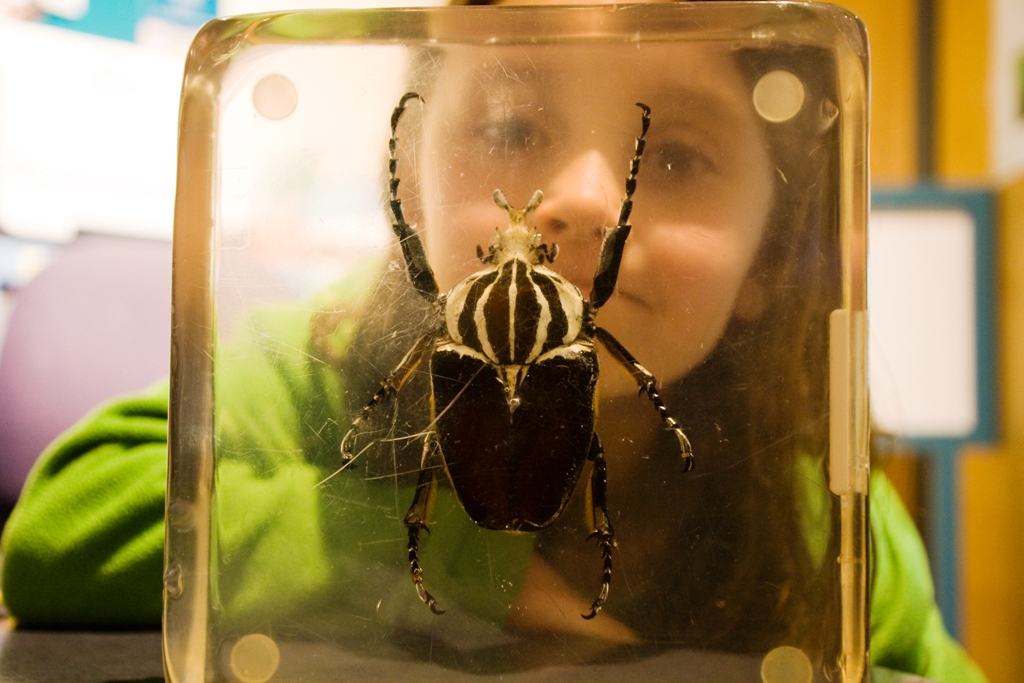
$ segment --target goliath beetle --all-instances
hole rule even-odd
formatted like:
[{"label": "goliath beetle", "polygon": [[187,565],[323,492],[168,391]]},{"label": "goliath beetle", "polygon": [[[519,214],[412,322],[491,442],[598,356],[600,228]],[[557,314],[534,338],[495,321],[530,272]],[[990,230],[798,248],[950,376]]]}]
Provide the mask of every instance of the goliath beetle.
[{"label": "goliath beetle", "polygon": [[630,164],[618,224],[605,232],[590,298],[586,300],[576,286],[543,265],[555,261],[557,245],[547,246],[527,221],[544,199],[538,189],[523,210],[512,208],[500,190],[494,190],[493,199],[509,219],[486,253],[476,246],[483,268],[456,285],[446,294],[441,294],[419,235],[406,221],[398,194],[397,127],[409,101],[421,97],[408,91],[393,111],[389,144],[389,205],[411,284],[433,307],[437,321],[417,340],[352,423],[341,444],[343,468],[353,461],[352,442],[376,406],[394,397],[428,354],[431,385],[431,428],[427,431],[414,499],[404,521],[408,534],[408,560],[417,595],[436,614],[443,613],[424,585],[418,554],[419,533],[426,528],[438,484],[437,471],[443,466],[459,502],[476,525],[496,531],[533,532],[550,526],[565,508],[587,463],[592,463],[590,489],[592,537],[596,537],[604,565],[600,589],[585,619],[593,618],[605,605],[610,587],[615,538],[606,503],[607,471],[602,445],[594,429],[598,358],[594,342],[599,341],[627,370],[653,404],[666,427],[677,436],[685,470],[692,469],[693,455],[688,439],[659,396],[656,380],[611,334],[594,323],[598,311],[614,293],[624,245],[631,229],[628,221],[650,120],[650,108],[640,103],[642,126]]}]

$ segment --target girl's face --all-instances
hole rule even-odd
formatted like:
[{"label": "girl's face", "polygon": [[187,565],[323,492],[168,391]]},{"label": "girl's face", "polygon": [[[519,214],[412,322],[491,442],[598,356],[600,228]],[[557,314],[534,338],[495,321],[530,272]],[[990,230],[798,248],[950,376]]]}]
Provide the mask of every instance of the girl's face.
[{"label": "girl's face", "polygon": [[[732,316],[757,317],[762,294],[749,273],[762,239],[773,200],[774,172],[760,121],[752,106],[750,92],[727,49],[693,45],[592,44],[571,50],[550,46],[454,48],[444,52],[444,66],[425,104],[424,143],[418,150],[418,196],[411,203],[424,230],[429,257],[443,291],[481,268],[475,247],[492,244],[496,227],[505,228],[506,219],[490,198],[500,188],[513,206],[523,207],[536,190],[543,190],[544,200],[532,218],[545,243],[559,246],[553,268],[589,295],[605,228],[616,224],[630,161],[641,123],[640,101],[651,108],[651,123],[634,198],[633,229],[625,247],[616,292],[598,314],[597,323],[612,333],[663,383],[682,377],[711,352]],[[600,386],[607,396],[636,390],[627,373],[611,372],[606,358]]]}]

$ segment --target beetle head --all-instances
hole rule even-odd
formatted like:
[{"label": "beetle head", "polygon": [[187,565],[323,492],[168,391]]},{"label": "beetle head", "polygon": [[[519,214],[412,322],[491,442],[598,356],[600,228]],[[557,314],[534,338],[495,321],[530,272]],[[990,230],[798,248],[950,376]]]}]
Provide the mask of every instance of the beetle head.
[{"label": "beetle head", "polygon": [[500,263],[519,256],[535,266],[542,263],[545,257],[553,260],[556,247],[549,256],[546,245],[541,245],[541,236],[539,232],[528,225],[527,221],[530,216],[540,205],[543,199],[543,193],[538,189],[523,209],[517,209],[511,206],[500,189],[496,189],[493,194],[494,203],[505,212],[508,220],[508,227],[503,231],[498,228],[494,246],[491,250],[493,260]]}]

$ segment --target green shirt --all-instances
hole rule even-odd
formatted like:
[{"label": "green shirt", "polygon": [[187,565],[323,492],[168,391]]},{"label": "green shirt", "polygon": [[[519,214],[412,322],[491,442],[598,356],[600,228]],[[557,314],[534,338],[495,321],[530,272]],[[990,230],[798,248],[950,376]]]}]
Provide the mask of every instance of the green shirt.
[{"label": "green shirt", "polygon": [[[250,319],[245,337],[218,355],[218,364],[235,371],[218,373],[217,401],[230,397],[232,410],[218,417],[218,479],[229,478],[232,486],[219,489],[219,506],[228,519],[245,519],[243,524],[218,530],[222,565],[235,568],[222,578],[217,599],[237,618],[276,606],[292,604],[323,593],[325,585],[355,598],[394,594],[394,604],[373,606],[400,619],[415,596],[406,573],[368,572],[376,551],[372,549],[349,561],[361,566],[338,567],[345,559],[334,550],[382,532],[378,520],[390,519],[389,537],[401,528],[401,503],[389,499],[411,500],[412,489],[382,497],[372,490],[346,492],[346,499],[381,509],[332,531],[322,528],[319,511],[331,489],[323,484],[323,470],[310,464],[310,439],[322,438],[325,450],[337,454],[338,434],[295,427],[309,416],[309,405],[299,405],[313,394],[341,396],[338,374],[310,365],[305,343],[309,322],[298,312],[267,311]],[[89,414],[45,452],[36,465],[3,534],[3,601],[19,624],[30,627],[76,629],[155,628],[160,625],[167,452],[168,386],[163,382],[144,394],[115,401]],[[984,683],[984,675],[945,630],[935,600],[925,551],[916,528],[887,479],[878,472],[871,478],[871,527],[874,555],[870,645],[872,663],[950,683]],[[489,547],[490,566],[461,560],[479,553],[473,546],[485,541],[465,515],[445,515],[457,505],[438,505],[447,548],[431,571],[430,584],[442,594],[456,586],[483,616],[500,615],[508,606],[508,595],[487,587],[514,583],[524,570],[531,542],[528,534],[501,547],[499,558]],[[333,575],[374,582],[374,586],[338,585]],[[402,553],[402,544],[381,542],[379,553]],[[233,449],[248,452],[246,463],[231,459]],[[433,617],[424,609],[416,610],[425,620]],[[288,560],[282,563],[281,548],[288,548]],[[395,590],[382,589],[381,583],[395,583]],[[282,404],[281,395],[295,398]]]}]

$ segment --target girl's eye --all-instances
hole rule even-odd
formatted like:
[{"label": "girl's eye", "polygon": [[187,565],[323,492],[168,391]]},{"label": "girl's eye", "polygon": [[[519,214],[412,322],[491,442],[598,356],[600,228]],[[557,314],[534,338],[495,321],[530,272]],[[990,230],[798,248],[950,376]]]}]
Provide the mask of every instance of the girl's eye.
[{"label": "girl's eye", "polygon": [[657,147],[653,160],[661,174],[670,179],[681,181],[692,179],[708,173],[712,173],[718,171],[716,165],[708,156],[692,145],[678,141],[664,143]]},{"label": "girl's eye", "polygon": [[544,135],[534,123],[518,116],[506,119],[485,123],[476,129],[476,137],[489,147],[489,152],[520,152],[527,151],[542,144],[544,140]]}]

